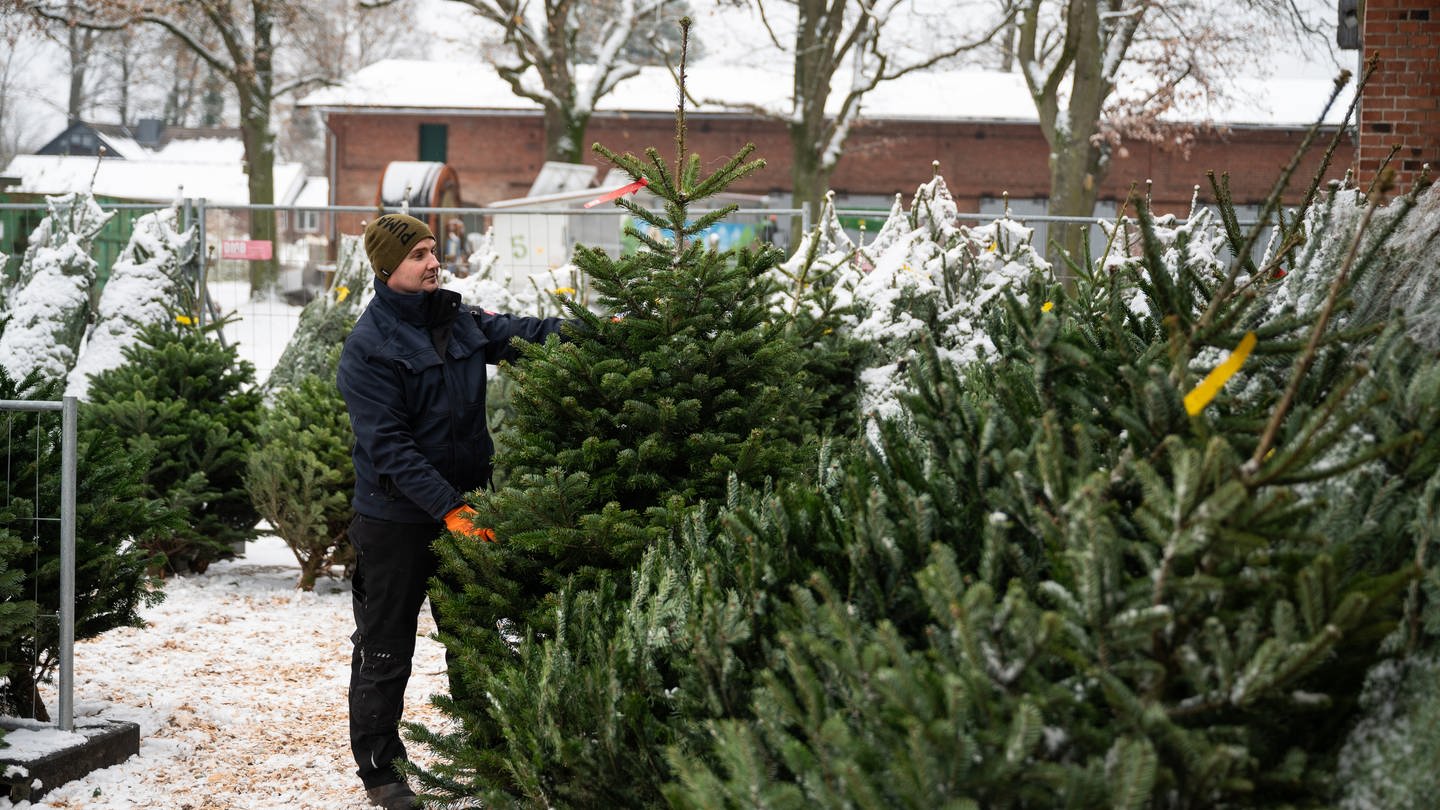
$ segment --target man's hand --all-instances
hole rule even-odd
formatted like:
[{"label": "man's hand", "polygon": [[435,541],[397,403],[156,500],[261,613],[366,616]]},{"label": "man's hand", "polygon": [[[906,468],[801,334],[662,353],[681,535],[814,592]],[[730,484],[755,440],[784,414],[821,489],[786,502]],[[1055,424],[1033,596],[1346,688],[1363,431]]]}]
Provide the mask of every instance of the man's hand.
[{"label": "man's hand", "polygon": [[487,527],[480,527],[475,524],[477,513],[473,508],[467,505],[462,505],[446,513],[444,520],[447,528],[451,531],[481,542],[494,542],[496,538],[494,530]]}]

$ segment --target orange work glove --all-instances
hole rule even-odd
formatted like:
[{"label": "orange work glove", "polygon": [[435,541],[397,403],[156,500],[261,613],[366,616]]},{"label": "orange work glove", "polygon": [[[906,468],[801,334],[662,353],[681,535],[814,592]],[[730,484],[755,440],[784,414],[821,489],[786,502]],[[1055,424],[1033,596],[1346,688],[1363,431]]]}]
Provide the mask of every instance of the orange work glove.
[{"label": "orange work glove", "polygon": [[446,513],[444,520],[447,528],[451,531],[482,542],[492,542],[496,539],[493,529],[486,527],[477,527],[474,522],[477,513],[473,508],[467,505],[462,505]]}]

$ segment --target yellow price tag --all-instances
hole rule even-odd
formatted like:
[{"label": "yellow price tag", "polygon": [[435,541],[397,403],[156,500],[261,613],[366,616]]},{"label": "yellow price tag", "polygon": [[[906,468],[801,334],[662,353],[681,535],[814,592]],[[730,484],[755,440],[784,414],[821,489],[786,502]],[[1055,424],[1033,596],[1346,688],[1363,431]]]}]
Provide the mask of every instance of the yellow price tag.
[{"label": "yellow price tag", "polygon": [[1041,305],[1042,312],[1049,312],[1053,310],[1054,306],[1053,301],[1046,301]]},{"label": "yellow price tag", "polygon": [[192,325],[196,322],[194,319],[188,316],[184,315],[177,315],[175,320],[179,323],[183,325]]},{"label": "yellow price tag", "polygon": [[348,286],[343,285],[336,288],[336,299],[337,303],[342,302],[348,297],[349,291]]},{"label": "yellow price tag", "polygon": [[1247,332],[1235,350],[1222,362],[1217,366],[1192,390],[1185,396],[1184,401],[1187,412],[1192,416],[1198,415],[1214,398],[1227,382],[1241,367],[1256,343],[1256,335],[1252,332]]}]

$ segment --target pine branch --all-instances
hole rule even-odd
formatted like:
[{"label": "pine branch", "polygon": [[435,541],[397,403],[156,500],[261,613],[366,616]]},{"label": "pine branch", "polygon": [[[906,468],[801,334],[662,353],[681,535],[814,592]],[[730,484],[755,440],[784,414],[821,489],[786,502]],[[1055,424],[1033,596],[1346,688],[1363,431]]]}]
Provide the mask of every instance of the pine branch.
[{"label": "pine branch", "polygon": [[[1204,328],[1212,321],[1223,301],[1228,298],[1242,269],[1253,274],[1255,269],[1249,253],[1266,220],[1279,208],[1282,195],[1319,132],[1325,116],[1345,86],[1349,83],[1350,76],[1347,70],[1339,76],[1322,113],[1308,131],[1278,179],[1261,210],[1257,223],[1236,250],[1236,261],[1202,316],[1197,323],[1197,327]],[[1373,72],[1373,64],[1363,78],[1344,121],[1349,122],[1365,84]],[[1307,194],[1307,204],[1312,195]]]},{"label": "pine branch", "polygon": [[[1350,242],[1338,273],[1331,286],[1312,331],[1307,347],[1297,360],[1289,382],[1280,402],[1272,416],[1252,457],[1242,467],[1242,474],[1247,478],[1254,476],[1275,441],[1281,425],[1293,404],[1300,385],[1314,360],[1319,348],[1323,334],[1335,309],[1336,303],[1354,265],[1361,242],[1378,207],[1379,195],[1389,188],[1387,181],[1376,188]],[[1393,182],[1393,171],[1388,175]]]}]

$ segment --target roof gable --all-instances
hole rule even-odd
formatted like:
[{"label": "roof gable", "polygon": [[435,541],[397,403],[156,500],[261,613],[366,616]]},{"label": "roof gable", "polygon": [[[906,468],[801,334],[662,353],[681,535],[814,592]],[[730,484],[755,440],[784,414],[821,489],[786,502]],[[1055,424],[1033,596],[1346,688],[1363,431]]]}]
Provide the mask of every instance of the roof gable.
[{"label": "roof gable", "polygon": [[78,120],[70,122],[61,133],[35,152],[41,155],[102,156],[107,158],[132,159],[139,156],[142,148],[122,126],[95,124]]}]

